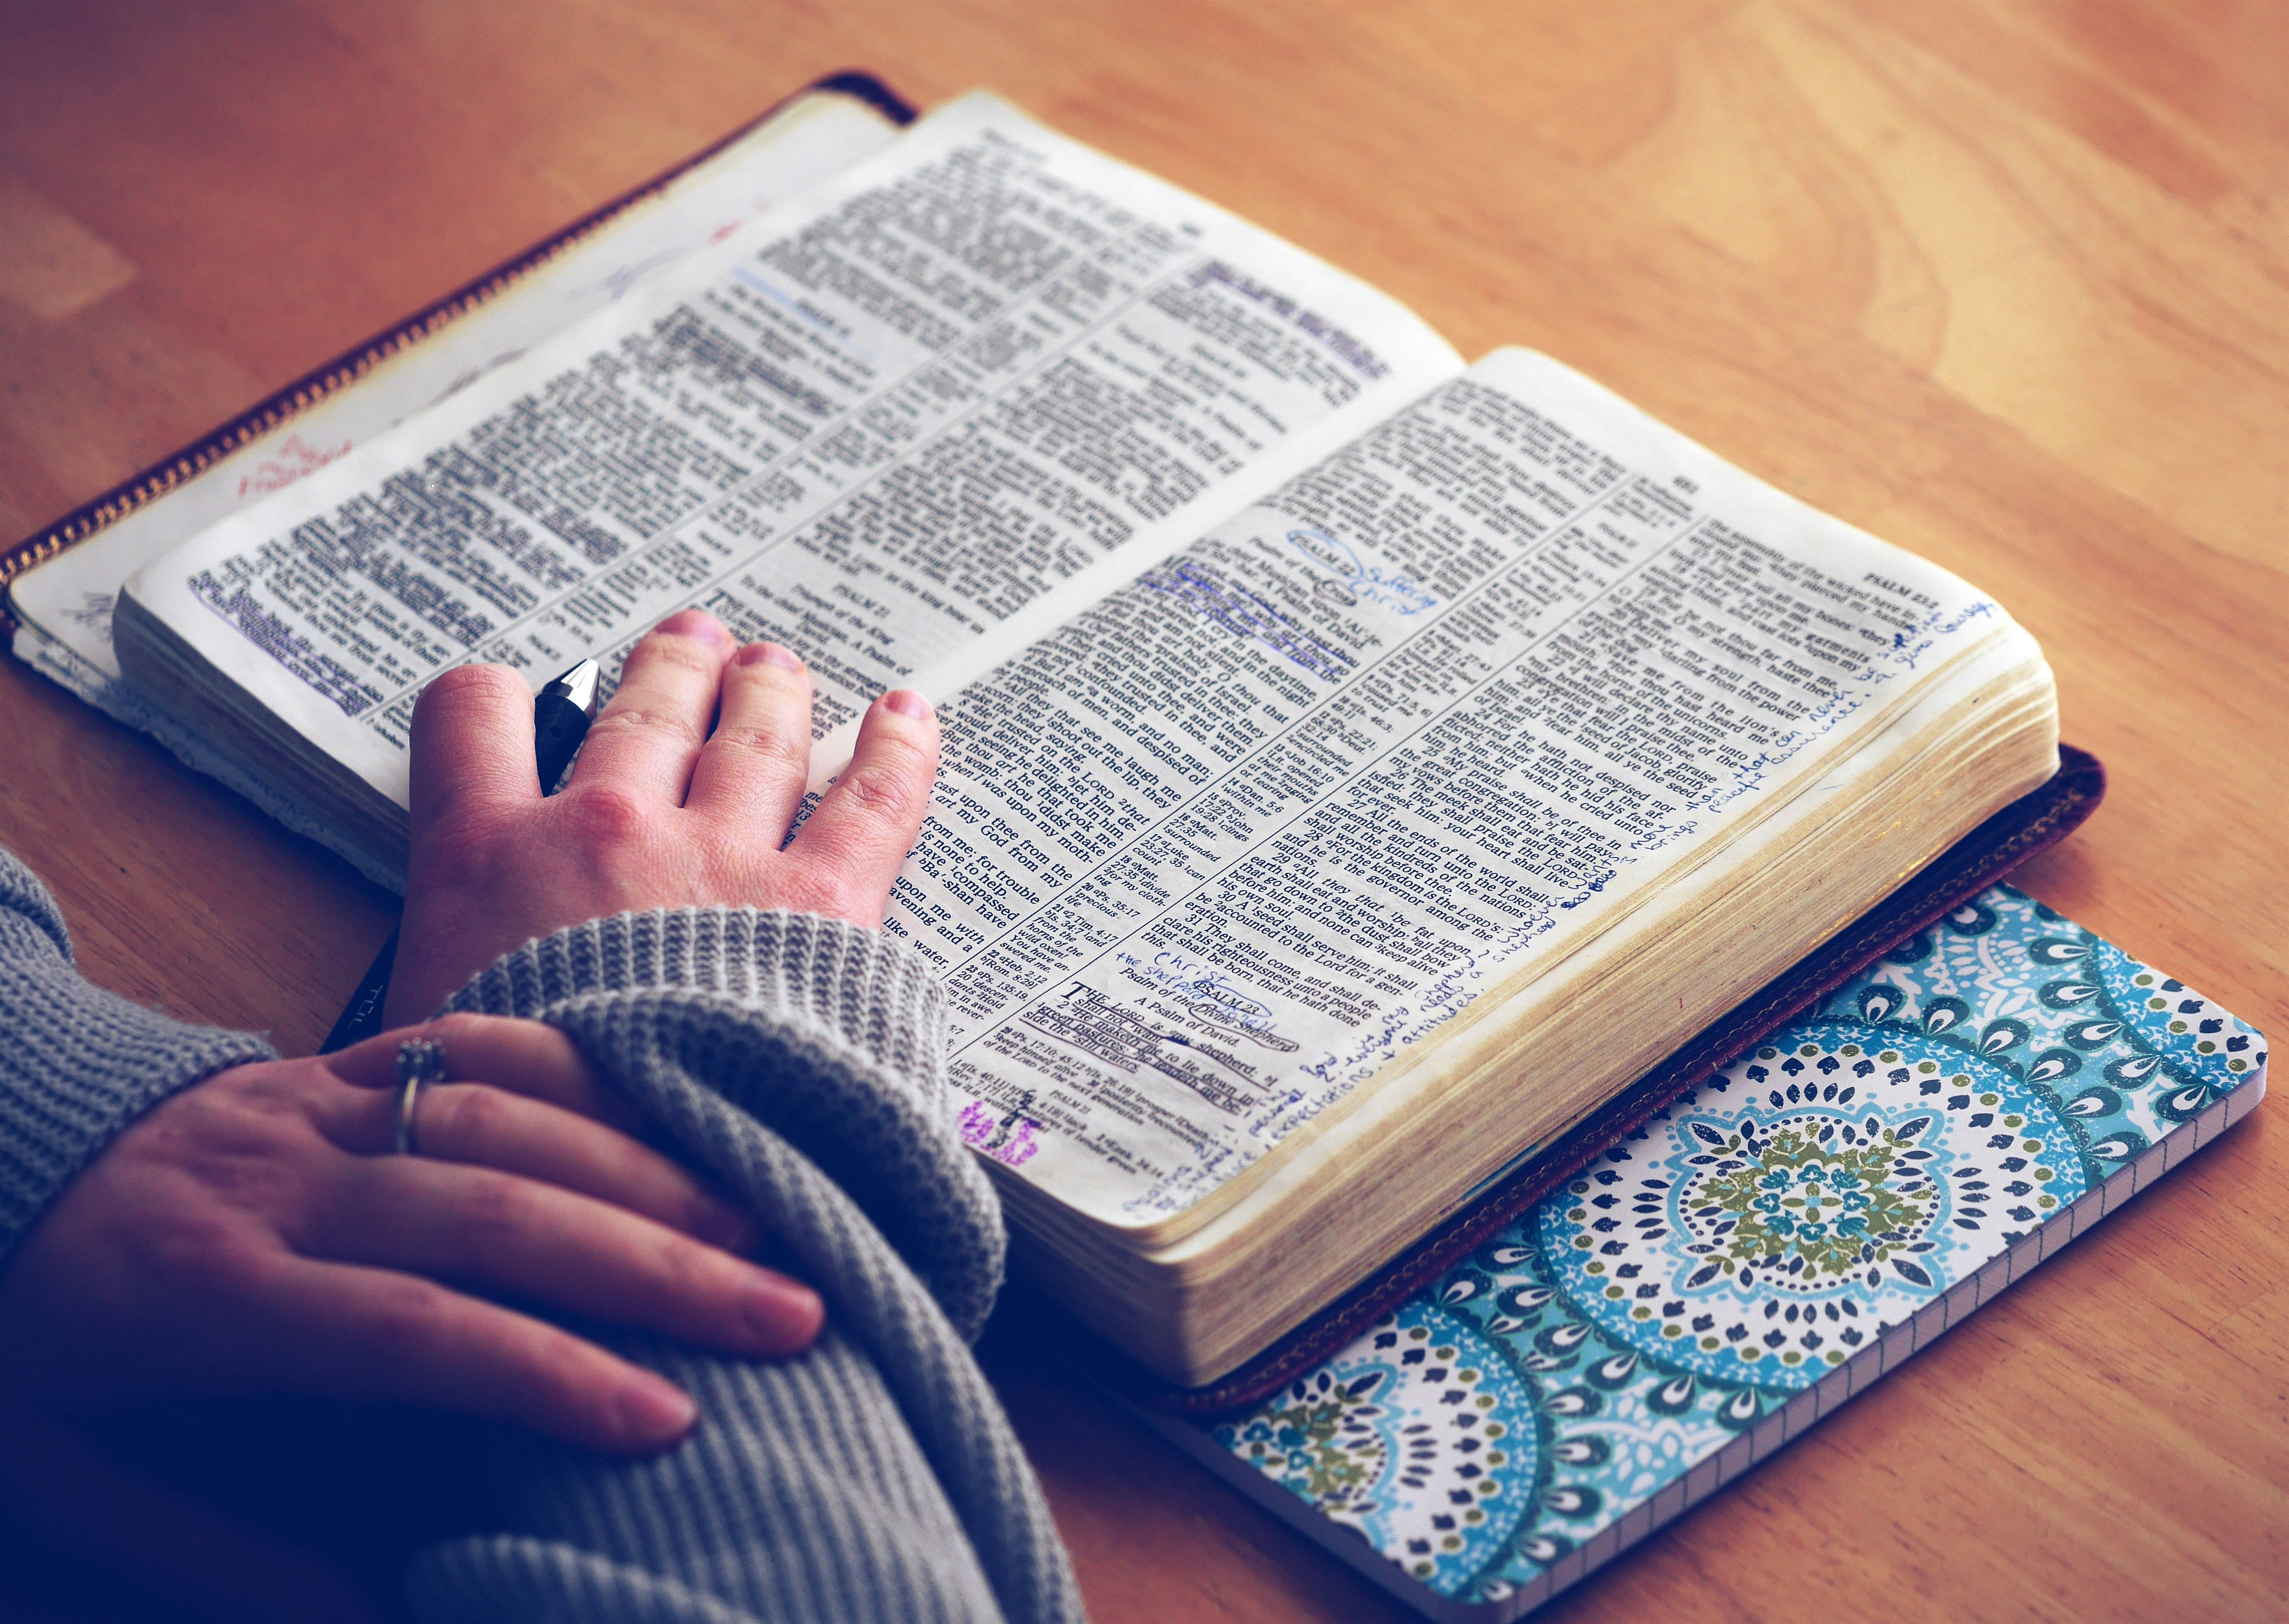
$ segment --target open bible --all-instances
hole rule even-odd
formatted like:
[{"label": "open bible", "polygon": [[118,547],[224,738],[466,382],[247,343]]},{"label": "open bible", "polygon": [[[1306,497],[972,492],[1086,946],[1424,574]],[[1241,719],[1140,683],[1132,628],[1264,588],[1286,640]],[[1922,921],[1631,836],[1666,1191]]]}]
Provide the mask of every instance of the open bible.
[{"label": "open bible", "polygon": [[855,716],[886,687],[916,686],[940,705],[946,741],[935,804],[884,920],[944,974],[961,1127],[1001,1186],[1024,1267],[1050,1293],[1171,1381],[1205,1382],[1248,1358],[1534,1153],[2058,766],[2054,690],[2039,649],[1999,607],[1959,579],[1763,484],[1546,356],[1502,349],[1472,365],[1391,299],[1206,203],[1062,138],[983,93],[956,100],[899,134],[849,125],[814,184],[717,241],[691,240],[568,322],[289,482],[173,537],[108,589],[69,553],[17,585],[27,637],[60,641],[58,605],[116,590],[108,700],[382,878],[403,865],[408,721],[421,686],[456,662],[496,660],[542,680],[590,653],[609,670],[647,627],[688,604],[801,653],[817,681],[815,789],[847,763]]}]

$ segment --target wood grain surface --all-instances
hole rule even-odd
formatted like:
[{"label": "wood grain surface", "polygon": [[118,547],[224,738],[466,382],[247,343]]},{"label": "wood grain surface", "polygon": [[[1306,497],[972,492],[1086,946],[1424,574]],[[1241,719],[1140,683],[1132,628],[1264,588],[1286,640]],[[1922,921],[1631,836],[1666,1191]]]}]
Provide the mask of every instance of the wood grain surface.
[{"label": "wood grain surface", "polygon": [[[1587,371],[1756,473],[1978,581],[2035,632],[2057,667],[2067,735],[2110,765],[2110,799],[2087,828],[2022,875],[2034,893],[2276,1034],[2289,1028],[2289,12],[2269,0],[1584,0],[1578,4],[1418,0],[587,0],[558,5],[346,0],[0,4],[0,537],[22,536],[309,367],[836,68],[869,67],[919,103],[990,84],[1066,131],[1232,207],[1408,300],[1468,354],[1524,342]],[[1847,1411],[1541,1615],[1554,1621],[2281,1618],[2289,1605],[2289,1131],[2277,1102]],[[314,1044],[387,927],[387,899],[139,738],[0,660],[0,836],[49,878],[97,980],[180,1013]],[[1002,1334],[987,1349],[1102,1620],[1399,1619],[1398,1607]]]}]

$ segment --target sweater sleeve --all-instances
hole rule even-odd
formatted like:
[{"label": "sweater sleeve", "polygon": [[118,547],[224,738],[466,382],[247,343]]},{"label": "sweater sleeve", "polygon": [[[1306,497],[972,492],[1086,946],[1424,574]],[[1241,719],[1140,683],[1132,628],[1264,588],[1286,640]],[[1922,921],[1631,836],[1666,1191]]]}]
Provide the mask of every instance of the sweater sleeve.
[{"label": "sweater sleeve", "polygon": [[277,1057],[260,1037],[183,1023],[91,984],[76,969],[68,930],[52,898],[20,861],[0,850],[0,1266],[5,1262],[65,1185],[137,1117],[171,1093],[227,1067]]},{"label": "sweater sleeve", "polygon": [[999,1286],[1004,1240],[993,1190],[953,1131],[945,1100],[942,992],[919,957],[878,933],[805,914],[719,908],[620,915],[557,933],[504,958],[457,994],[449,1008],[540,1018],[566,1031],[674,1147],[742,1195],[826,1300],[829,1328],[797,1359],[755,1363],[627,1334],[599,1338],[680,1382],[700,1402],[701,1421],[682,1445],[649,1461],[610,1461],[523,1435],[496,1445],[502,1527],[426,1552],[412,1573],[413,1602],[427,1624],[503,1624],[510,1619],[730,1624],[734,1620],[924,1619],[1079,1620],[1079,1595],[1036,1481],[969,1349]]}]

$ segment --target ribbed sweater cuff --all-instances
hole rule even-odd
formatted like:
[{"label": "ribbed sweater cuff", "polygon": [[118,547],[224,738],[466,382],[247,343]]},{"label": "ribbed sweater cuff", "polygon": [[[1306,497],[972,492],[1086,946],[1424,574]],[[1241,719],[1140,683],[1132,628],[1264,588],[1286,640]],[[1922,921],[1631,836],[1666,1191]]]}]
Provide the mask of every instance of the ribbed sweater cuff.
[{"label": "ribbed sweater cuff", "polygon": [[672,989],[712,994],[839,1042],[911,1079],[930,1106],[943,1107],[945,1021],[943,991],[925,959],[881,933],[811,913],[716,906],[620,913],[561,930],[505,956],[467,984],[446,1006],[451,1009],[530,1016],[586,993]]},{"label": "ribbed sweater cuff", "polygon": [[275,1050],[259,1036],[182,1023],[93,985],[80,976],[68,958],[68,939],[52,902],[20,866],[0,853],[0,1263],[4,1263],[56,1196],[134,1118],[171,1093],[228,1066],[277,1058]]},{"label": "ribbed sweater cuff", "polygon": [[782,1139],[849,1196],[925,1284],[964,1336],[976,1335],[999,1289],[1005,1246],[998,1201],[953,1125],[944,1071],[945,1019],[942,990],[925,959],[882,934],[808,913],[718,907],[624,913],[556,932],[502,958],[453,996],[448,1009],[541,1018],[570,1031],[604,1075],[631,1086],[637,1073],[663,1064]]}]

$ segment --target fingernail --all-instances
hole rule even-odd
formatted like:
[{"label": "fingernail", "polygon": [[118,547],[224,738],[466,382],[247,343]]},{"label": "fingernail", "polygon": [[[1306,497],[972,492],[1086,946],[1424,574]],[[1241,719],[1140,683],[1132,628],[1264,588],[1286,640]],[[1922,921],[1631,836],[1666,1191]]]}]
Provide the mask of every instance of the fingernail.
[{"label": "fingernail", "polygon": [[648,1374],[638,1374],[623,1382],[614,1401],[622,1429],[633,1445],[661,1447],[684,1436],[698,1420],[697,1405],[685,1392],[663,1379]]},{"label": "fingernail", "polygon": [[908,717],[919,720],[929,718],[932,713],[929,702],[920,694],[913,690],[902,689],[888,692],[883,697],[883,704],[886,709]]},{"label": "fingernail", "polygon": [[728,643],[730,640],[729,633],[715,617],[704,610],[694,608],[679,611],[662,621],[657,630],[666,633],[700,637],[714,643]]},{"label": "fingernail", "polygon": [[803,663],[793,651],[774,643],[750,643],[741,648],[734,659],[744,667],[764,664],[790,672],[800,672],[804,669]]},{"label": "fingernail", "polygon": [[816,1337],[824,1316],[823,1303],[816,1292],[796,1281],[771,1274],[759,1274],[748,1284],[742,1306],[743,1316],[754,1339],[755,1352],[772,1355],[792,1353],[808,1347]]}]

